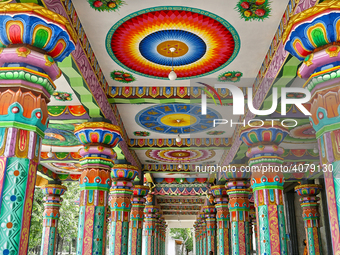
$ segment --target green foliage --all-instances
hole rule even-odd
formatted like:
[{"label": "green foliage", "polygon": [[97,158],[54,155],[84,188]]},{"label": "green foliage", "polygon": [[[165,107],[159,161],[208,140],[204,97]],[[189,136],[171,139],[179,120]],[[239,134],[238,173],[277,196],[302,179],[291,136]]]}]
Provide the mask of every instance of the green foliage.
[{"label": "green foliage", "polygon": [[60,209],[60,217],[58,227],[59,234],[65,241],[69,242],[73,239],[77,237],[78,222],[79,212],[79,206],[74,203],[79,199],[80,194],[79,189],[79,182],[64,182],[63,185],[65,185],[68,189],[62,197],[63,198],[62,205]]},{"label": "green foliage", "polygon": [[[64,182],[63,185],[65,185],[68,189],[62,197],[63,198],[62,205],[60,211],[60,217],[58,225],[58,230],[59,234],[63,240],[69,242],[73,239],[77,237],[78,218],[79,210],[79,206],[75,204],[75,201],[78,200],[80,192],[79,191],[79,182]],[[44,195],[40,188],[37,187],[35,190],[31,220],[30,235],[29,242],[29,249],[35,249],[36,247],[41,245],[42,238],[43,222],[44,201],[43,199]]]},{"label": "green foliage", "polygon": [[170,236],[175,239],[182,240],[184,246],[187,251],[188,252],[193,251],[193,236],[192,231],[188,228],[171,228],[170,231]]},{"label": "green foliage", "polygon": [[43,202],[43,193],[40,188],[36,187],[33,202],[33,206],[31,219],[31,223],[29,241],[29,249],[32,249],[36,247],[41,244],[43,219],[42,217],[44,209]]}]

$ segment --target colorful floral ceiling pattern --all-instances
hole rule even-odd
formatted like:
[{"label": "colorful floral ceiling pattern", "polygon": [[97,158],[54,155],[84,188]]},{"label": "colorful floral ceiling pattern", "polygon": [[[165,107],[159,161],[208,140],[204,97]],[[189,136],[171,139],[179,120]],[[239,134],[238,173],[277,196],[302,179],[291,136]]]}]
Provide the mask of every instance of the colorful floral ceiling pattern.
[{"label": "colorful floral ceiling pattern", "polygon": [[306,124],[304,125],[298,126],[294,128],[291,130],[290,131],[289,135],[294,138],[299,139],[316,139],[315,133],[316,134],[314,129],[313,128],[310,124]]},{"label": "colorful floral ceiling pattern", "polygon": [[113,11],[117,11],[125,2],[121,0],[88,0],[89,3],[91,7],[97,11],[106,11],[108,12]]},{"label": "colorful floral ceiling pattern", "polygon": [[269,17],[271,10],[268,0],[240,0],[235,9],[240,13],[241,18],[245,20],[246,21],[250,21],[255,20],[262,21],[265,19]]},{"label": "colorful floral ceiling pattern", "polygon": [[239,82],[241,77],[243,76],[243,73],[238,71],[228,71],[223,73],[218,76],[218,80],[224,82]]},{"label": "colorful floral ceiling pattern", "polygon": [[72,93],[57,91],[56,90],[53,94],[53,97],[58,101],[72,101]]},{"label": "colorful floral ceiling pattern", "polygon": [[160,104],[158,105],[152,106],[144,109],[137,114],[135,118],[136,122],[142,127],[151,131],[162,133],[173,134],[191,133],[195,133],[207,130],[213,128],[213,119],[221,119],[220,114],[216,111],[210,108],[207,108],[207,115],[201,115],[201,105],[177,104]]},{"label": "colorful floral ceiling pattern", "polygon": [[194,150],[190,149],[192,150],[147,150],[146,152],[146,156],[154,160],[170,163],[191,163],[204,161],[212,158],[215,156],[215,152],[212,150]]},{"label": "colorful floral ceiling pattern", "polygon": [[[223,68],[232,62],[238,54],[240,47],[240,41],[237,31],[224,19],[214,14],[202,10],[183,7],[165,7],[157,7],[157,11],[153,8],[142,10],[132,14],[122,19],[111,28],[106,39],[106,47],[109,54],[114,61],[122,67],[130,71],[143,76],[160,79],[168,79],[168,75],[171,70],[172,57],[178,79],[187,79],[207,75],[217,71]],[[173,47],[177,50],[172,54],[168,49]]]},{"label": "colorful floral ceiling pattern", "polygon": [[136,80],[136,78],[131,74],[127,73],[123,71],[113,71],[112,73],[111,71],[111,75],[110,73],[112,79],[119,82],[126,83],[130,83]]}]

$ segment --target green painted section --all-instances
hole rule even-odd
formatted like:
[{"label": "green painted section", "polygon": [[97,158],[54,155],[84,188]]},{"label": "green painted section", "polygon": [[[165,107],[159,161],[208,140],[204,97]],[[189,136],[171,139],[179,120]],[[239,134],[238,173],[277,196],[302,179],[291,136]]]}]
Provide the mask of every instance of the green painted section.
[{"label": "green painted section", "polygon": [[53,178],[49,177],[49,176],[44,174],[39,171],[37,171],[37,175],[39,175],[41,177],[50,181],[53,181]]},{"label": "green painted section", "polygon": [[[297,58],[293,57],[290,58],[288,57],[286,62],[284,66],[280,72],[277,79],[272,87],[273,88],[278,88],[278,92],[277,94],[278,98],[278,102],[280,102],[279,100],[281,96],[281,89],[279,88],[285,87],[289,87],[292,83],[297,75],[297,70],[301,63]],[[262,109],[269,109],[272,105],[272,95],[270,90],[270,95],[266,98],[264,102],[263,101]]]},{"label": "green painted section", "polygon": [[114,148],[113,148],[117,155],[117,160],[124,160],[126,159],[122,151],[122,150],[119,145],[117,146]]},{"label": "green painted section", "polygon": [[[158,104],[163,103],[161,104],[170,103],[186,103],[197,104],[201,104],[201,98],[195,99],[188,98],[190,99],[176,98],[161,99],[151,98],[138,98],[134,99],[124,98],[109,98],[108,101],[112,104],[144,104],[151,103]],[[232,99],[223,99],[221,100],[224,105],[233,103]],[[210,104],[215,104],[213,100],[211,99],[207,99],[207,103]],[[247,101],[245,98],[245,102]]]},{"label": "green painted section", "polygon": [[81,75],[72,57],[70,56],[63,60],[63,62],[58,63],[59,68],[61,69],[66,79],[74,91],[78,98],[86,109],[90,117],[102,117],[101,111],[94,99],[93,95],[89,90],[87,85],[85,81]]},{"label": "green painted section", "polygon": [[236,160],[241,159],[243,159],[245,155],[246,151],[247,153],[248,148],[246,144],[242,143],[234,159]]},{"label": "green painted section", "polygon": [[16,0],[17,3],[35,3],[41,6],[44,6],[43,1],[39,0]]},{"label": "green painted section", "polygon": [[69,120],[50,120],[49,123],[52,124],[78,124],[83,123],[89,121],[86,119],[73,119]]}]

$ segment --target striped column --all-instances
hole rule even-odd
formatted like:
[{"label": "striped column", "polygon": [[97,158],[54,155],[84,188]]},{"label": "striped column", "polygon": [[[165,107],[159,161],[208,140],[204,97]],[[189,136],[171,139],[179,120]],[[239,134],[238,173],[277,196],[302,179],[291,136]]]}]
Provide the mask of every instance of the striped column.
[{"label": "striped column", "polygon": [[232,255],[249,255],[250,253],[249,226],[249,212],[250,208],[249,201],[249,196],[250,192],[249,188],[250,184],[247,180],[230,180],[226,185],[229,198],[230,226],[231,224],[231,237]]},{"label": "striped column", "polygon": [[134,178],[138,173],[138,168],[127,163],[119,164],[116,163],[113,167],[111,173],[112,182],[112,186],[110,192],[111,226],[110,232],[109,255],[127,255],[128,253],[129,230],[130,214],[131,209],[132,187],[132,182]]},{"label": "striped column", "polygon": [[316,197],[321,191],[321,185],[313,184],[307,184],[303,185],[295,186],[295,190],[299,196],[301,196],[300,200],[301,206],[303,210],[302,217],[303,217],[306,235],[308,254],[312,255],[319,255],[323,254],[322,249],[322,245],[320,233],[320,216],[318,208],[319,208],[319,202],[320,198]]},{"label": "striped column", "polygon": [[159,254],[155,254],[155,248],[154,248],[156,243],[155,240],[156,236],[156,232],[157,212],[159,211],[159,207],[154,204],[154,196],[150,194],[147,197],[147,202],[144,211],[144,222],[143,231],[145,238],[144,237],[143,250],[143,254],[146,255],[157,255]]},{"label": "striped column", "polygon": [[284,181],[282,168],[283,159],[279,156],[285,151],[279,145],[288,134],[288,130],[279,123],[274,121],[263,121],[261,122],[253,122],[251,126],[247,126],[241,130],[241,140],[249,147],[246,155],[249,157],[249,165],[252,171],[252,176],[251,183],[254,195],[254,203],[256,212],[258,237],[257,241],[258,243],[259,254],[281,254],[283,255],[288,254],[287,247],[285,219],[283,201],[283,189]]},{"label": "striped column", "polygon": [[203,212],[201,212],[200,215],[201,219],[202,233],[201,237],[202,239],[202,254],[205,255],[209,255],[207,251],[207,225],[205,220],[205,216]]},{"label": "striped column", "polygon": [[217,211],[216,215],[217,225],[217,255],[230,255],[230,216],[228,207],[228,203],[227,190],[225,185],[218,185],[216,186],[212,186],[211,189],[212,194],[215,196],[215,203],[216,203],[215,207]]},{"label": "striped column", "polygon": [[108,210],[107,210],[110,185],[111,184],[110,171],[113,165],[113,161],[115,154],[112,148],[117,145],[121,138],[121,131],[119,127],[112,124],[108,121],[104,119],[97,119],[99,122],[87,122],[77,126],[73,132],[84,146],[79,153],[83,157],[79,160],[83,170],[80,179],[80,186],[79,219],[77,243],[77,255],[88,254],[90,255],[105,254],[106,243],[107,225]]},{"label": "striped column", "polygon": [[67,190],[66,186],[55,184],[48,184],[41,187],[42,190],[45,195],[44,200],[45,201],[44,206],[45,209],[43,215],[43,234],[42,239],[41,250],[40,255],[55,255],[55,248],[57,233],[58,222],[60,215],[59,211],[61,204],[62,200],[61,195],[63,195]]},{"label": "striped column", "polygon": [[49,122],[49,118],[47,106],[56,87],[53,82],[61,76],[61,71],[56,63],[63,61],[75,48],[75,35],[73,29],[64,17],[34,3],[8,3],[2,1],[0,12],[0,36],[1,40],[0,57],[0,188],[0,254],[27,254],[29,245],[29,236],[37,171],[40,159],[41,145]]},{"label": "striped column", "polygon": [[340,66],[339,62],[340,54],[340,48],[339,44],[340,38],[338,35],[339,31],[340,2],[336,0],[328,0],[316,5],[311,8],[297,14],[291,18],[282,39],[285,50],[302,61],[301,65],[297,73],[300,78],[307,80],[303,86],[311,95],[310,100],[309,117],[310,123],[314,130],[318,142],[320,161],[320,166],[315,166],[315,172],[322,172],[325,183],[325,191],[327,198],[327,205],[333,250],[333,254],[340,254],[340,230],[339,228],[340,216],[340,112],[339,108],[340,104],[340,86],[339,82],[340,74]]},{"label": "striped column", "polygon": [[199,224],[197,220],[194,223],[195,237],[196,253],[196,255],[200,255],[200,249],[199,244],[200,246],[199,239]]},{"label": "striped column", "polygon": [[130,217],[129,232],[128,255],[142,255],[142,239],[143,225],[144,213],[145,203],[146,199],[144,198],[147,194],[149,190],[148,186],[136,185],[133,188],[132,207]]},{"label": "striped column", "polygon": [[154,249],[154,254],[159,254],[160,237],[160,216],[161,218],[160,210],[156,215],[155,232]]},{"label": "striped column", "polygon": [[216,254],[216,210],[214,202],[214,196],[210,195],[206,206],[203,206],[203,212],[205,213],[205,217],[207,225],[207,252],[213,251],[213,254]]}]

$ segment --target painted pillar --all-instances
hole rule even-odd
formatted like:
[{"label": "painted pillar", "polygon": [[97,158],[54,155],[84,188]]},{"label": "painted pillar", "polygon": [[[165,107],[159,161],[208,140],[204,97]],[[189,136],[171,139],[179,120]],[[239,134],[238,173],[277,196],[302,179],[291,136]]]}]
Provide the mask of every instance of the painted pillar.
[{"label": "painted pillar", "polygon": [[205,220],[205,216],[203,212],[201,212],[200,215],[202,221],[201,225],[202,223],[202,237],[201,235],[202,241],[202,248],[203,246],[202,253],[204,255],[208,255],[207,248],[207,225]]},{"label": "painted pillar", "polygon": [[155,243],[156,223],[157,219],[157,215],[156,215],[159,210],[159,207],[155,205],[155,200],[154,195],[150,194],[147,196],[147,200],[146,205],[144,211],[144,223],[143,230],[145,238],[144,239],[143,250],[143,254],[146,255],[158,255],[154,253],[155,249],[154,247],[156,242]]},{"label": "painted pillar", "polygon": [[194,222],[195,236],[195,241],[196,251],[196,255],[200,255],[199,240],[199,224],[197,220]]},{"label": "painted pillar", "polygon": [[72,38],[73,31],[64,17],[35,4],[5,4],[0,9],[0,56],[0,223],[0,254],[27,254],[32,207],[37,167],[39,163],[42,138],[49,122],[47,107],[51,96],[56,88],[53,81],[60,77],[61,72],[55,61],[61,61],[75,49],[75,44]]},{"label": "painted pillar", "polygon": [[79,219],[77,243],[77,255],[88,254],[105,254],[106,243],[108,194],[111,182],[110,175],[110,170],[113,165],[112,159],[116,156],[112,148],[121,140],[121,132],[119,127],[111,124],[103,119],[99,122],[87,122],[77,126],[73,132],[84,146],[79,152],[82,157],[80,161],[83,171],[80,178],[80,198]]},{"label": "painted pillar", "polygon": [[144,198],[148,193],[150,187],[139,185],[135,185],[133,188],[132,207],[130,217],[129,230],[129,234],[128,255],[142,255],[142,237],[143,227],[144,211],[145,203],[146,199]]},{"label": "painted pillar", "polygon": [[210,195],[206,206],[203,206],[203,210],[205,214],[206,225],[207,231],[207,253],[209,254],[210,251],[213,251],[213,255],[217,253],[216,248],[216,210],[214,202],[214,196]]},{"label": "painted pillar", "polygon": [[[251,250],[255,250],[256,252],[256,254],[258,254],[257,241],[257,228],[256,213],[254,205],[255,204],[251,202],[250,205],[250,215],[249,213],[250,219],[249,217],[250,223],[249,221],[250,229],[250,234]],[[253,234],[255,237],[256,242],[256,246],[254,248],[253,245]]]},{"label": "painted pillar", "polygon": [[[319,147],[321,166],[316,166],[315,171],[324,175],[325,183],[325,191],[327,195],[327,204],[328,208],[333,250],[334,254],[339,254],[340,248],[340,231],[339,227],[340,213],[340,117],[339,109],[340,103],[340,85],[339,81],[340,75],[339,54],[340,50],[339,43],[339,17],[340,5],[339,1],[334,0],[330,0],[314,6],[314,7],[298,14],[291,18],[288,26],[283,38],[283,42],[287,51],[303,62],[298,71],[298,76],[308,81],[302,86],[307,89],[311,94],[310,119],[310,123],[315,131]],[[313,13],[313,22],[309,19]]]},{"label": "painted pillar", "polygon": [[200,217],[200,216],[199,214],[197,219],[198,229],[198,240],[199,244],[198,247],[199,251],[198,253],[199,255],[203,255],[203,236],[202,238],[203,232],[202,225],[202,221]]},{"label": "painted pillar", "polygon": [[230,216],[228,207],[228,203],[227,190],[225,185],[217,185],[211,187],[211,191],[215,198],[215,207],[217,211],[216,215],[217,225],[217,253],[215,254],[222,255],[229,255],[230,247]]},{"label": "painted pillar", "polygon": [[132,182],[135,177],[138,173],[138,168],[127,163],[115,162],[111,172],[112,184],[110,192],[111,225],[110,233],[109,254],[112,255],[128,255],[129,228],[131,205],[131,200],[133,192],[132,187]]},{"label": "painted pillar", "polygon": [[295,187],[295,190],[299,196],[301,196],[300,200],[301,206],[303,210],[302,217],[303,217],[306,235],[308,254],[318,255],[322,255],[323,253],[322,251],[320,231],[320,216],[318,208],[319,208],[319,202],[320,198],[316,197],[321,191],[321,185],[313,184],[306,184],[300,185]]},{"label": "painted pillar", "polygon": [[158,212],[156,216],[155,231],[154,249],[154,254],[159,254],[159,250],[160,236],[160,212]]},{"label": "painted pillar", "polygon": [[283,127],[278,123],[274,121],[265,121],[262,123],[253,121],[252,126],[247,126],[241,130],[241,139],[249,148],[246,155],[249,157],[249,165],[252,170],[252,176],[251,183],[254,195],[254,203],[256,210],[257,226],[259,235],[258,238],[258,244],[259,254],[288,254],[287,248],[285,220],[283,202],[283,189],[284,181],[282,167],[283,160],[280,156],[284,150],[278,146],[283,140],[288,133],[287,129]]},{"label": "painted pillar", "polygon": [[203,234],[202,227],[202,222],[200,216],[198,215],[197,219],[197,223],[198,237],[198,241],[197,241],[198,243],[197,248],[198,246],[198,250],[197,254],[201,255],[203,254],[202,239],[202,232]]},{"label": "painted pillar", "polygon": [[226,185],[229,198],[230,226],[231,224],[231,237],[232,255],[250,255],[249,228],[249,196],[250,192],[249,188],[250,184],[247,180],[238,179],[240,180],[230,180]]},{"label": "painted pillar", "polygon": [[161,224],[160,230],[161,236],[160,254],[163,255],[165,255],[165,241],[166,227],[166,223],[164,219],[165,218],[160,218],[162,219]]},{"label": "painted pillar", "polygon": [[62,200],[61,195],[63,195],[67,190],[66,186],[55,184],[48,184],[41,187],[42,190],[45,195],[44,200],[45,201],[44,206],[45,209],[43,215],[43,234],[42,239],[41,250],[40,255],[55,255],[55,248],[57,233],[58,221],[60,216],[59,211],[61,204]]},{"label": "painted pillar", "polygon": [[166,255],[165,252],[165,247],[166,235],[167,225],[165,220],[164,219],[163,226],[163,244],[162,255]]}]

